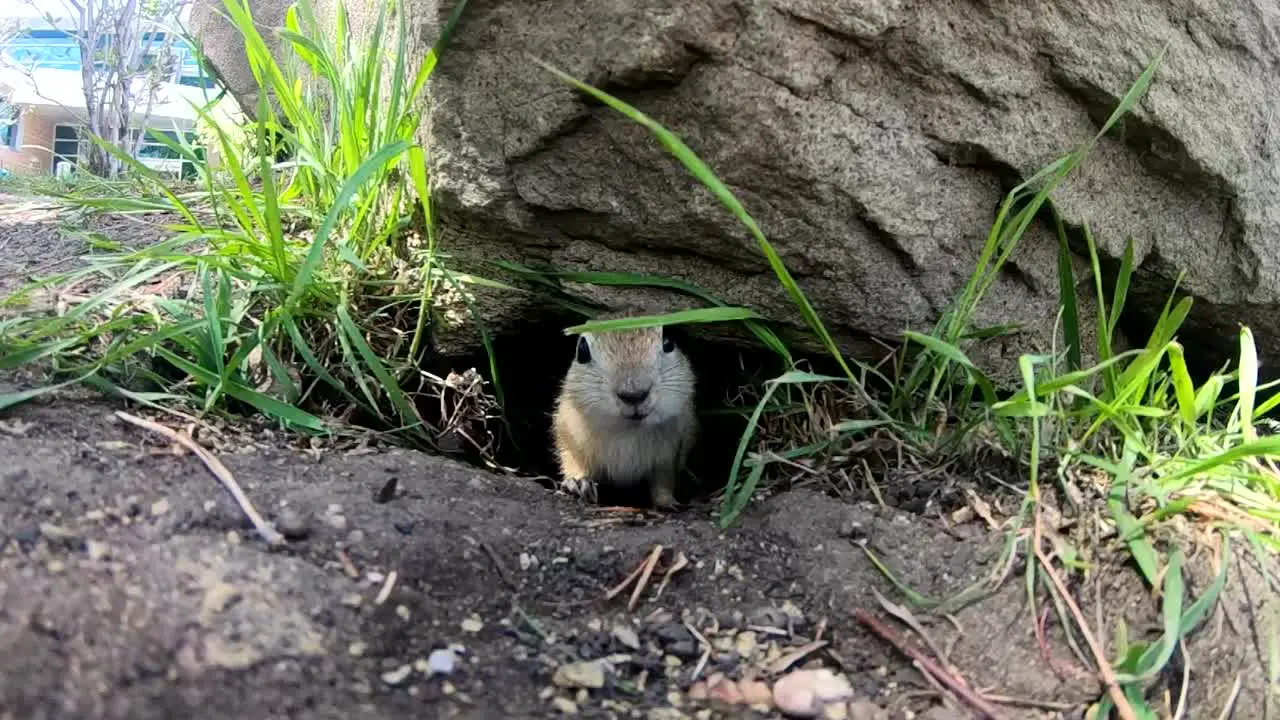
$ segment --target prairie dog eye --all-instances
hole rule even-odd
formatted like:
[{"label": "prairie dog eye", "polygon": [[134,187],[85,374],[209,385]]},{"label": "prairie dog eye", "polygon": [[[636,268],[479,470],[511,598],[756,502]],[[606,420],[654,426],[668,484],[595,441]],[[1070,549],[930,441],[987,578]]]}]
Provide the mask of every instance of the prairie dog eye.
[{"label": "prairie dog eye", "polygon": [[662,348],[664,353],[672,353],[676,349],[676,345],[673,339],[669,337],[664,337],[663,339]]},{"label": "prairie dog eye", "polygon": [[576,350],[576,362],[583,364],[588,364],[591,360],[591,355],[588,343],[585,337],[579,337]]}]

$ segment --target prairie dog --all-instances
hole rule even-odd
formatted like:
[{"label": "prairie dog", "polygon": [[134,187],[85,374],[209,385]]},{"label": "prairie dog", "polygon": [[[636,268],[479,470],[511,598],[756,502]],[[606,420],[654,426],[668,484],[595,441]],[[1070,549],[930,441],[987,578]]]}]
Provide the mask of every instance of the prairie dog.
[{"label": "prairie dog", "polygon": [[647,480],[653,507],[667,509],[675,505],[674,487],[699,432],[694,400],[695,376],[688,359],[661,327],[580,334],[574,357],[563,380],[552,420],[555,447],[564,481],[571,486],[600,483],[626,488]]}]

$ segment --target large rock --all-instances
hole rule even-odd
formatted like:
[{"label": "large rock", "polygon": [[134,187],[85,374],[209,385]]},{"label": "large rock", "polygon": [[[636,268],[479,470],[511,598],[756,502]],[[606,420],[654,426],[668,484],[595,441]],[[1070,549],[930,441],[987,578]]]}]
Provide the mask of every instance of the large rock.
[{"label": "large rock", "polygon": [[[712,167],[752,213],[842,345],[855,352],[880,355],[869,339],[897,337],[904,328],[926,329],[968,278],[1003,192],[1096,131],[1146,64],[1168,42],[1168,53],[1146,100],[1055,196],[1072,234],[1087,220],[1106,258],[1117,258],[1132,236],[1138,264],[1126,325],[1144,334],[1182,270],[1182,289],[1198,299],[1183,338],[1204,342],[1208,362],[1233,349],[1237,321],[1251,325],[1265,353],[1280,351],[1280,323],[1272,309],[1280,299],[1280,7],[1270,0],[1089,2],[903,3],[892,0],[598,0],[594,2],[478,0],[470,4],[431,85],[428,142],[435,205],[450,251],[466,261],[499,257],[569,269],[649,271],[696,282],[729,302],[744,303],[798,328],[800,319],[747,233],[645,130],[564,86],[529,60],[534,55],[629,101],[680,135]],[[1047,223],[1034,228],[991,289],[978,314],[977,323],[1027,322],[1031,332],[994,350],[1012,354],[1044,343],[1057,314],[1056,243]],[[544,304],[508,296],[490,314],[499,331],[545,312]],[[428,43],[450,8],[421,1],[412,8]],[[1080,273],[1080,293],[1092,295],[1092,281]]]}]

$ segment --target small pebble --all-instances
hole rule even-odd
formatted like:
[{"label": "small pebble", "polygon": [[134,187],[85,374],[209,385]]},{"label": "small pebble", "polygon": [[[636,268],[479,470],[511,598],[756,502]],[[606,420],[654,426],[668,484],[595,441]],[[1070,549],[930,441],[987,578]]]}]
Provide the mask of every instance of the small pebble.
[{"label": "small pebble", "polygon": [[382,674],[381,678],[385,684],[392,686],[397,686],[403,683],[413,672],[413,667],[409,664],[404,664],[393,670]]},{"label": "small pebble", "polygon": [[479,633],[483,628],[483,622],[477,616],[472,616],[462,621],[461,628],[464,632],[471,633]]},{"label": "small pebble", "polygon": [[744,680],[739,683],[739,688],[742,694],[744,704],[755,706],[773,707],[773,696],[772,691],[767,683],[757,680]]},{"label": "small pebble", "polygon": [[595,660],[565,664],[559,666],[553,675],[552,682],[557,686],[565,688],[582,688],[597,689],[604,686],[605,676],[605,663],[601,660]]},{"label": "small pebble", "polygon": [[738,634],[735,639],[735,648],[738,654],[743,658],[749,658],[754,652],[757,646],[757,634],[753,631],[745,631]]},{"label": "small pebble", "polygon": [[578,710],[576,703],[567,698],[557,696],[552,699],[552,704],[556,710],[563,714],[569,715],[576,714]]},{"label": "small pebble", "polygon": [[427,663],[427,675],[449,675],[453,673],[456,662],[455,654],[450,649],[436,649],[430,654]]},{"label": "small pebble", "polygon": [[374,502],[381,504],[389,502],[394,499],[399,479],[393,476],[383,484],[374,497]]},{"label": "small pebble", "polygon": [[621,625],[615,625],[612,629],[612,635],[622,645],[632,650],[640,650],[641,644],[639,637],[636,631],[629,626]]},{"label": "small pebble", "polygon": [[303,513],[293,508],[287,508],[280,513],[275,526],[287,540],[303,540],[311,534],[311,528],[308,517]]},{"label": "small pebble", "polygon": [[839,530],[839,536],[846,538],[852,538],[856,539],[862,535],[862,524],[859,519],[852,514],[848,514],[842,521]]},{"label": "small pebble", "polygon": [[356,657],[363,656],[367,648],[366,643],[358,641],[351,643],[348,648],[349,655]]},{"label": "small pebble", "polygon": [[392,523],[395,530],[403,535],[411,535],[414,529],[414,522],[410,521],[402,520]]},{"label": "small pebble", "polygon": [[95,540],[88,540],[85,544],[86,553],[91,560],[96,561],[100,561],[108,559],[111,554],[110,546],[103,542]]},{"label": "small pebble", "polygon": [[16,532],[13,537],[24,551],[29,551],[37,542],[41,535],[39,526],[29,526],[21,529]]},{"label": "small pebble", "polygon": [[401,604],[396,606],[395,613],[401,620],[408,621],[411,616],[410,610],[406,606]]},{"label": "small pebble", "polygon": [[821,717],[825,720],[848,720],[848,708],[845,702],[835,702],[827,704],[823,707]]},{"label": "small pebble", "polygon": [[718,674],[708,680],[708,694],[711,699],[730,705],[737,705],[743,703],[743,697],[737,682]]},{"label": "small pebble", "polygon": [[825,704],[845,701],[853,695],[852,688],[847,679],[826,668],[809,670],[798,670],[782,677],[774,684],[773,693],[774,704],[785,714],[799,718],[815,718],[822,714]]},{"label": "small pebble", "polygon": [[668,645],[666,649],[671,654],[683,658],[689,658],[699,654],[699,649],[697,644],[692,640],[682,640]]},{"label": "small pebble", "polygon": [[655,629],[654,633],[664,646],[686,641],[693,642],[694,638],[692,634],[683,624],[675,623],[671,623],[660,626]]},{"label": "small pebble", "polygon": [[153,517],[157,517],[168,512],[170,508],[170,504],[167,498],[162,498],[153,503],[150,508],[150,513]]},{"label": "small pebble", "polygon": [[363,596],[358,593],[351,593],[342,597],[341,602],[342,605],[353,608],[361,606],[363,602]]}]

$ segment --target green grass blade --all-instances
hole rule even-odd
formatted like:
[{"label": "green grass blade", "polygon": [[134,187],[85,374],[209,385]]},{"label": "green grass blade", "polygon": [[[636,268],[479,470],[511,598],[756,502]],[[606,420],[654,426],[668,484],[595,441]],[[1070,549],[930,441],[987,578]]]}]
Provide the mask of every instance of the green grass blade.
[{"label": "green grass blade", "polygon": [[658,315],[647,315],[605,320],[593,321],[565,328],[563,332],[567,335],[579,334],[586,332],[601,332],[652,327],[663,325],[672,325],[698,323],[726,322],[753,319],[763,319],[759,313],[745,307],[720,307],[693,309]]}]

